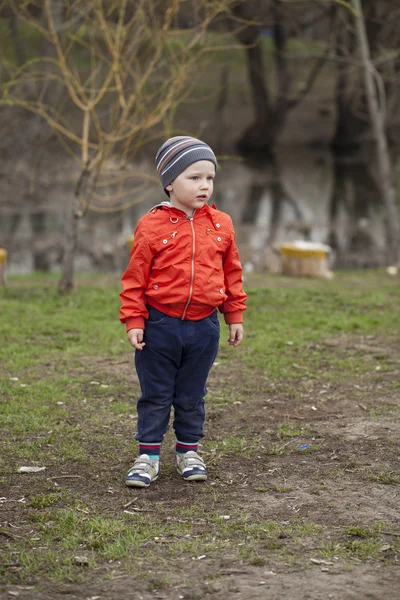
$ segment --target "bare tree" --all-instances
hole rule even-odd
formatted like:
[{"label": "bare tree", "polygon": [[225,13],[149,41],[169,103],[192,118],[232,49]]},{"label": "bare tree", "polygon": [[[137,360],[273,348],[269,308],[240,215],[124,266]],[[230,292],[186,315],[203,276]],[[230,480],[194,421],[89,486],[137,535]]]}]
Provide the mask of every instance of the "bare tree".
[{"label": "bare tree", "polygon": [[[327,52],[322,52],[313,62],[302,85],[298,88],[292,72],[291,56],[288,50],[289,29],[294,26],[290,11],[282,0],[270,0],[262,6],[250,0],[235,7],[233,13],[243,26],[238,30],[236,35],[245,47],[247,60],[249,81],[254,109],[254,121],[241,136],[239,147],[243,152],[260,150],[272,153],[291,111],[300,104],[310,92],[319,74],[327,59]],[[268,72],[265,64],[262,38],[264,29],[270,30],[273,44],[273,53],[274,73]],[[331,11],[329,6],[315,13],[311,22],[323,19],[331,19]],[[309,26],[310,22],[298,20],[296,24],[298,30]],[[274,77],[276,81],[276,91],[272,91]]]},{"label": "bare tree", "polygon": [[393,172],[385,131],[384,114],[384,105],[379,100],[377,90],[377,72],[374,68],[370,57],[370,53],[361,0],[351,0],[356,14],[356,28],[360,54],[363,66],[366,92],[373,134],[375,138],[379,171],[379,182],[383,201],[385,205],[386,215],[388,258],[390,263],[400,263],[400,231],[399,216]]},{"label": "bare tree", "polygon": [[[322,0],[316,0],[316,4],[329,5],[333,11],[333,28],[335,36],[335,51],[330,58],[337,62],[337,74],[335,100],[337,117],[337,124],[332,146],[334,151],[336,183],[332,199],[333,212],[339,198],[344,199],[347,193],[341,188],[343,173],[346,182],[356,178],[359,172],[353,164],[347,168],[348,149],[356,150],[360,148],[364,138],[370,129],[376,145],[377,155],[379,196],[385,207],[387,255],[389,262],[398,263],[400,258],[400,236],[399,213],[394,177],[388,143],[388,133],[390,126],[391,109],[395,104],[399,88],[400,56],[398,49],[400,39],[398,29],[400,18],[400,2],[395,0],[376,2],[372,0],[333,0],[326,2]],[[369,190],[374,190],[374,185],[364,165],[363,179],[370,181]],[[284,0],[293,5],[297,0]]]},{"label": "bare tree", "polygon": [[[357,54],[357,38],[354,23],[354,13],[333,1],[334,15],[335,51],[332,57],[337,63],[337,74],[335,98],[337,118],[336,127],[332,145],[335,150],[345,150],[351,147],[355,149],[359,147],[370,132],[370,123],[367,98],[359,58]],[[363,7],[365,26],[371,60],[381,77],[382,89],[387,98],[385,126],[388,133],[398,114],[394,109],[399,90],[400,57],[397,49],[400,41],[399,33],[394,25],[400,23],[400,1],[397,11],[393,9],[393,2],[382,1],[378,3],[373,0],[364,0]]]},{"label": "bare tree", "polygon": [[[3,83],[3,103],[28,110],[43,119],[68,153],[73,156],[79,166],[79,174],[71,198],[71,209],[67,227],[59,292],[66,292],[73,287],[74,257],[78,240],[78,224],[90,208],[103,212],[121,209],[121,194],[104,194],[104,166],[112,165],[107,171],[108,180],[113,171],[118,171],[117,177],[108,181],[108,187],[114,189],[121,177],[120,167],[127,164],[152,135],[155,126],[162,124],[176,105],[188,96],[194,82],[194,66],[204,51],[207,28],[216,17],[230,8],[231,0],[197,2],[199,18],[194,30],[182,32],[176,26],[181,0],[88,0],[81,4],[73,0],[33,0],[29,1],[5,0],[16,18],[38,33],[55,52],[29,59],[17,68],[9,67],[7,81]],[[122,178],[125,182],[136,174],[127,169]],[[139,182],[140,200],[145,193],[144,186]],[[28,83],[34,94],[26,94]],[[54,89],[61,90],[61,94],[53,94]],[[138,175],[146,182],[144,173]]]}]

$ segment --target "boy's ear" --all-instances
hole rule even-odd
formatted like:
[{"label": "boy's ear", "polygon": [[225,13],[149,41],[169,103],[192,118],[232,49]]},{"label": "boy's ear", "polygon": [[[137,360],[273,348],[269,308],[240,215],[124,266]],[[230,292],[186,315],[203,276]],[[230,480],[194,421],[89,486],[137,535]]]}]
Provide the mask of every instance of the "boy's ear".
[{"label": "boy's ear", "polygon": [[173,185],[169,184],[165,187],[166,190],[170,192],[171,190],[172,192],[172,186]]}]

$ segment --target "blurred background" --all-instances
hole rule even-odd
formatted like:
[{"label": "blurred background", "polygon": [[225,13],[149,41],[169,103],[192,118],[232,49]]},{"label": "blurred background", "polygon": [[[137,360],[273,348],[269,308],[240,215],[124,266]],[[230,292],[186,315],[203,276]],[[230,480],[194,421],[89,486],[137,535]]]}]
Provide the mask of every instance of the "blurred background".
[{"label": "blurred background", "polygon": [[[400,86],[400,0],[363,0],[357,3],[335,0],[117,0],[71,0],[11,1],[0,2],[1,92],[0,135],[0,246],[8,250],[8,273],[61,270],[64,290],[72,286],[73,271],[121,272],[127,264],[130,239],[139,218],[155,204],[166,199],[154,170],[154,154],[166,137],[186,134],[203,139],[215,150],[219,163],[213,202],[233,217],[245,271],[274,272],[277,248],[283,243],[301,239],[330,245],[334,268],[361,268],[392,265],[399,261],[398,208],[400,121],[398,106]],[[365,26],[367,56],[360,45],[359,18]],[[373,85],[368,91],[366,72]]]}]

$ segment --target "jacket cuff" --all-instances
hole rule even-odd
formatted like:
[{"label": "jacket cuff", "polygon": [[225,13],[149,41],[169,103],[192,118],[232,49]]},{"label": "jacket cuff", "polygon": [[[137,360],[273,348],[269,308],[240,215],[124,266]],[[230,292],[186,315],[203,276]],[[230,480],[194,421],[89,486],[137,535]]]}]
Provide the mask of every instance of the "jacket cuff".
[{"label": "jacket cuff", "polygon": [[139,316],[140,317],[133,317],[127,318],[125,322],[126,326],[126,330],[127,332],[132,329],[143,329],[143,331],[145,327],[144,324],[145,323],[144,318]]},{"label": "jacket cuff", "polygon": [[232,312],[224,313],[224,318],[227,325],[232,324],[243,323],[243,311],[235,311],[237,312]]}]

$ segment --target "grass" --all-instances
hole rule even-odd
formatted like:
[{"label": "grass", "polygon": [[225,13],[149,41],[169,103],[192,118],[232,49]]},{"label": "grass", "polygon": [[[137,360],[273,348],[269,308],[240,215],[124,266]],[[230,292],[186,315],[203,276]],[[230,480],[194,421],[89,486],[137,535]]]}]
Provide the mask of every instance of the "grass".
[{"label": "grass", "polygon": [[194,505],[178,523],[157,523],[152,515],[125,515],[121,518],[108,518],[78,513],[76,504],[66,508],[50,509],[47,501],[43,503],[43,496],[38,504],[37,497],[31,507],[43,510],[31,516],[31,527],[35,528],[35,535],[32,539],[17,543],[12,553],[5,557],[6,563],[17,558],[18,565],[23,568],[27,579],[34,578],[39,572],[51,576],[56,580],[77,575],[83,576],[82,569],[88,568],[76,564],[76,556],[87,558],[89,567],[94,567],[103,561],[123,561],[126,568],[134,568],[139,559],[145,560],[151,565],[156,565],[158,561],[171,560],[183,557],[197,557],[205,555],[210,558],[217,557],[219,553],[229,549],[233,539],[247,540],[245,544],[238,546],[237,559],[248,558],[250,563],[254,565],[254,556],[263,554],[264,558],[268,555],[268,551],[297,543],[298,539],[322,532],[323,528],[312,523],[303,523],[296,519],[283,525],[268,521],[248,523],[246,517],[237,516],[228,522],[215,513],[208,513],[205,523],[196,524],[201,507]]},{"label": "grass", "polygon": [[[326,338],[344,335],[360,336],[383,334],[391,336],[400,327],[400,318],[396,307],[399,300],[399,289],[396,282],[388,278],[383,283],[383,289],[376,289],[374,285],[377,273],[368,274],[364,279],[359,278],[356,285],[350,283],[349,275],[345,273],[332,281],[322,283],[315,280],[309,284],[295,289],[288,287],[275,287],[263,289],[249,289],[249,303],[253,309],[245,323],[249,329],[247,336],[249,343],[246,347],[245,360],[253,366],[267,367],[268,372],[276,376],[289,376],[298,378],[311,375],[322,369],[326,372],[333,367],[336,375],[340,371],[344,373],[361,373],[370,366],[366,363],[361,352],[355,352],[348,356],[339,355],[336,347],[327,346],[324,342]],[[387,356],[378,358],[381,368],[386,365]],[[264,361],[268,355],[268,364]]]},{"label": "grass", "polygon": [[[96,278],[88,285],[83,285],[84,277],[78,278],[78,288],[72,296],[58,296],[54,276],[16,277],[11,277],[9,287],[1,291],[1,326],[4,343],[0,347],[1,375],[0,390],[6,401],[0,407],[0,423],[9,433],[12,443],[24,440],[16,452],[37,459],[45,446],[50,446],[53,439],[61,439],[61,456],[85,460],[86,456],[80,425],[63,424],[62,416],[71,409],[79,410],[85,418],[91,416],[106,425],[113,415],[129,415],[133,408],[128,391],[115,376],[104,375],[90,363],[93,357],[105,357],[106,361],[120,360],[127,355],[128,347],[123,329],[118,322],[118,284],[105,286],[96,284]],[[253,374],[256,369],[272,379],[311,379],[323,372],[326,379],[339,380],[375,370],[377,360],[369,361],[363,353],[345,351],[339,346],[326,345],[327,338],[375,335],[384,335],[395,341],[400,325],[399,301],[400,289],[397,282],[375,271],[357,279],[344,272],[331,281],[310,281],[295,287],[249,288],[248,310],[246,316],[246,343],[235,353],[221,344],[219,361],[229,365],[235,355]],[[309,435],[308,426],[286,422],[276,425],[279,438]],[[213,406],[230,404],[238,400],[237,390],[222,389],[208,396]],[[249,445],[245,439],[233,438],[215,442],[214,449],[241,452]],[[380,369],[391,368],[390,354],[378,357]],[[244,385],[240,395],[241,401],[246,402],[246,389]],[[263,378],[251,382],[250,394]],[[26,438],[28,430],[30,435],[41,434],[34,440]],[[92,400],[85,404],[88,394]],[[298,393],[294,384],[293,394]]]},{"label": "grass", "polygon": [[310,431],[309,425],[300,425],[296,423],[288,422],[283,423],[279,423],[276,425],[278,437],[282,438],[289,437],[308,436]]},{"label": "grass", "polygon": [[[156,512],[147,491],[124,513],[122,504],[133,497],[121,485],[122,473],[131,460],[136,423],[133,398],[140,392],[131,370],[132,355],[118,318],[118,281],[114,278],[77,276],[77,288],[71,296],[57,296],[55,275],[10,276],[7,288],[1,290],[0,328],[4,339],[0,347],[0,481],[7,485],[14,509],[9,514],[10,523],[19,513],[22,529],[6,529],[0,575],[7,583],[36,582],[43,576],[55,581],[89,581],[94,577],[112,578],[114,573],[135,572],[140,561],[150,565],[169,565],[170,571],[144,574],[146,588],[156,590],[170,587],[184,559],[196,560],[203,555],[215,561],[228,554],[234,563],[264,566],[271,556],[287,564],[307,562],[310,556],[339,557],[341,561],[394,559],[400,548],[394,525],[359,522],[330,530],[331,540],[324,539],[329,526],[321,521],[310,522],[296,515],[299,492],[323,491],[328,506],[338,495],[337,488],[354,480],[359,486],[398,486],[399,476],[386,465],[375,463],[373,469],[360,464],[354,469],[345,459],[342,465],[330,462],[334,448],[340,448],[340,442],[323,440],[307,421],[284,416],[284,403],[273,423],[266,423],[275,398],[291,398],[295,404],[302,400],[300,384],[310,384],[325,393],[309,402],[319,409],[307,414],[318,417],[321,405],[330,403],[331,390],[346,381],[363,383],[367,374],[385,386],[385,371],[392,366],[391,346],[397,343],[400,327],[400,286],[380,271],[360,274],[339,273],[333,281],[269,279],[270,287],[248,285],[249,298],[246,319],[246,343],[235,351],[222,344],[208,401],[211,411],[218,411],[217,427],[235,409],[250,416],[256,401],[266,398],[265,420],[240,425],[233,413],[222,437],[207,438],[203,447],[214,476],[209,485],[184,489],[186,493],[167,501],[160,486]],[[263,508],[271,500],[288,503],[284,517],[268,518],[234,500],[241,489]],[[388,352],[359,352],[357,343],[368,336],[384,339]],[[172,491],[176,472],[168,464],[163,470],[163,486]],[[21,465],[46,466],[46,471],[35,476],[16,473]],[[319,473],[321,461],[310,463],[313,457],[326,450],[330,472]],[[299,485],[290,464],[312,469]],[[382,410],[372,420],[369,411],[373,403],[365,401],[367,408],[360,416],[378,425]],[[224,460],[229,470],[239,464],[239,475],[218,470]],[[255,465],[260,478],[248,477],[247,469]],[[382,551],[386,544],[385,531],[393,534],[389,550]],[[88,559],[85,564],[77,564],[76,556]],[[362,392],[358,389],[353,391],[362,402]],[[390,394],[398,387],[389,381]],[[299,445],[310,445],[309,450],[301,451]]]},{"label": "grass", "polygon": [[371,481],[380,483],[386,485],[395,485],[400,483],[400,477],[392,472],[382,472],[370,471],[368,474],[368,479]]}]

